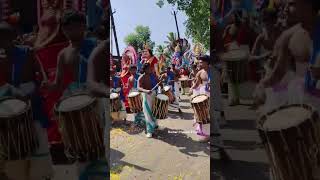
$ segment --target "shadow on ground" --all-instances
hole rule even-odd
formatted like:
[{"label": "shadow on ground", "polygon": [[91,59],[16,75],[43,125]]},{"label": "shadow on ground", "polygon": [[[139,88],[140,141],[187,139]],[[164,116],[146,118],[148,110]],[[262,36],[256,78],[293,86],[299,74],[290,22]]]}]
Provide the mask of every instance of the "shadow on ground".
[{"label": "shadow on ground", "polygon": [[269,168],[268,164],[264,163],[255,162],[235,161],[231,161],[225,162],[221,160],[215,159],[211,159],[210,164],[211,162],[211,177],[216,180],[221,180],[219,179],[228,180],[247,180],[251,179],[260,180],[269,180]]},{"label": "shadow on ground", "polygon": [[135,122],[129,121],[116,121],[112,124],[112,128],[118,128],[131,135],[139,134],[143,132],[145,128],[145,127],[142,126],[144,125],[138,126],[137,126],[133,123]]},{"label": "shadow on ground", "polygon": [[[198,152],[203,152],[209,156],[210,156],[210,148],[208,143],[201,143],[194,140],[186,134],[182,132],[182,130],[173,129],[165,128],[164,130],[160,131],[157,134],[155,138],[160,140],[173,146],[174,146],[178,147],[180,152],[193,157],[197,157],[200,155],[194,154]],[[190,130],[193,129],[190,125]],[[171,133],[173,132],[178,132],[176,133]]]},{"label": "shadow on ground", "polygon": [[177,111],[175,111],[169,110],[168,118],[180,120],[193,120],[193,117],[194,113],[186,112],[185,113],[182,109],[182,113],[180,113]]},{"label": "shadow on ground", "polygon": [[110,156],[111,166],[110,171],[113,173],[120,174],[122,172],[123,168],[123,167],[127,166],[141,171],[151,171],[150,169],[144,168],[140,166],[135,165],[121,160],[125,155],[121,152],[111,148],[110,152]]}]

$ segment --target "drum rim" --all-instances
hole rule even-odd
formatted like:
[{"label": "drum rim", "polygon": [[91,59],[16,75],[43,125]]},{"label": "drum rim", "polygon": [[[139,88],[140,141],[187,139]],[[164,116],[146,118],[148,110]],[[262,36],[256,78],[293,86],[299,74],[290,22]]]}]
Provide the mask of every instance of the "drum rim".
[{"label": "drum rim", "polygon": [[[169,97],[168,95],[164,94],[160,93],[162,94],[157,94],[156,97],[157,99],[165,101],[169,101]],[[158,98],[159,95],[167,97],[168,99],[162,99]]]},{"label": "drum rim", "polygon": [[[171,86],[167,85],[163,87],[164,91],[167,92],[171,90]],[[167,90],[165,90],[166,87],[170,88]]]},{"label": "drum rim", "polygon": [[206,94],[200,94],[198,95],[197,95],[193,97],[191,97],[191,100],[190,100],[192,104],[192,100],[197,97],[200,96],[206,96],[209,100],[210,97]]},{"label": "drum rim", "polygon": [[[57,113],[66,113],[74,111],[80,110],[92,104],[96,101],[96,97],[93,97],[92,95],[84,93],[78,93],[80,94],[75,94],[65,97],[61,98],[54,106],[54,111]],[[70,108],[66,110],[62,110],[62,111],[58,109],[59,106],[61,102],[71,97],[78,96],[82,96],[80,95],[85,95],[90,97],[92,98],[88,104],[81,105],[71,108]]]},{"label": "drum rim", "polygon": [[[271,132],[280,131],[292,128],[293,127],[295,127],[299,125],[305,121],[309,119],[313,119],[312,115],[313,117],[314,113],[317,113],[319,115],[316,110],[314,106],[313,105],[305,104],[292,104],[288,105],[283,105],[279,107],[269,111],[260,116],[258,119],[259,120],[258,123],[257,129],[263,131]],[[289,126],[285,128],[264,128],[263,126],[265,122],[267,119],[267,117],[279,111],[280,110],[289,108],[292,107],[300,107],[305,109],[309,111],[310,111],[310,116],[307,117],[301,122],[292,126]]]},{"label": "drum rim", "polygon": [[[141,95],[141,93],[136,91],[131,91],[133,92],[129,92],[128,97],[129,98],[136,97],[140,95]],[[138,93],[134,96],[130,96],[130,93]]]},{"label": "drum rim", "polygon": [[113,93],[115,92],[111,93],[110,92],[109,99],[112,100],[117,98],[111,98],[111,94],[117,94],[118,95],[117,99],[118,97],[119,99],[120,95],[119,93]]},{"label": "drum rim", "polygon": [[3,96],[5,97],[0,97],[0,102],[10,99],[20,100],[20,101],[24,102],[26,106],[25,107],[22,111],[14,115],[6,116],[1,116],[0,114],[0,118],[11,118],[20,116],[26,113],[30,108],[30,104],[27,103],[20,98],[15,97],[11,96]]}]

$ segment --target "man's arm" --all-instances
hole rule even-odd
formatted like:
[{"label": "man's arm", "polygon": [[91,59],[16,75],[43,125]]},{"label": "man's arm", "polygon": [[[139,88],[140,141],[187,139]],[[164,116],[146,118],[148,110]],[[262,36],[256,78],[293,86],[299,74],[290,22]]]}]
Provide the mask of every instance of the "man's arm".
[{"label": "man's arm", "polygon": [[278,82],[281,80],[287,71],[289,63],[289,58],[290,58],[289,54],[290,54],[288,47],[289,38],[292,36],[285,35],[280,39],[279,40],[279,45],[275,45],[273,56],[278,59],[276,59],[275,65],[270,75],[263,79],[261,82],[264,87],[269,87]]},{"label": "man's arm", "polygon": [[195,81],[195,82],[190,89],[191,90],[197,88],[199,85],[201,80],[200,73],[201,75],[201,71],[200,71],[196,74]]}]

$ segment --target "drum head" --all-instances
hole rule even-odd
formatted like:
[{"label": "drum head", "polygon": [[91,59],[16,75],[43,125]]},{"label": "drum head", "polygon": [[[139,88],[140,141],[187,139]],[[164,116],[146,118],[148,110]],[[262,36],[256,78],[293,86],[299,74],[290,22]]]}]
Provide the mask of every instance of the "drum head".
[{"label": "drum head", "polygon": [[115,99],[119,97],[119,94],[115,93],[111,93],[110,95],[110,99]]},{"label": "drum head", "polygon": [[192,100],[191,103],[197,103],[202,102],[208,99],[208,96],[204,95],[197,95],[199,96],[195,96]]},{"label": "drum head", "polygon": [[21,114],[26,111],[27,105],[27,104],[21,100],[12,98],[8,98],[0,101],[0,117],[11,117],[16,116]]},{"label": "drum head", "polygon": [[139,95],[141,93],[137,92],[130,92],[128,96],[129,97],[135,97]]},{"label": "drum head", "polygon": [[76,110],[79,110],[88,105],[92,103],[95,99],[91,97],[88,95],[83,94],[81,95],[74,95],[66,98],[60,101],[59,105],[58,103],[57,111],[60,112],[68,112]]},{"label": "drum head", "polygon": [[248,59],[248,53],[246,51],[239,49],[237,50],[232,50],[226,53],[222,54],[221,59],[225,61],[242,61]]},{"label": "drum head", "polygon": [[164,86],[164,91],[166,92],[170,90],[172,88],[169,86]]},{"label": "drum head", "polygon": [[267,116],[266,117],[265,115],[266,119],[262,126],[262,129],[269,130],[280,131],[278,130],[286,129],[297,126],[303,122],[310,117],[311,117],[312,112],[309,110],[303,107],[299,106],[289,106],[284,108],[283,108],[274,112]]},{"label": "drum head", "polygon": [[157,97],[159,99],[164,101],[168,101],[169,99],[170,98],[166,95],[162,94],[158,94]]},{"label": "drum head", "polygon": [[187,81],[188,79],[188,77],[183,77],[178,80],[180,81]]}]

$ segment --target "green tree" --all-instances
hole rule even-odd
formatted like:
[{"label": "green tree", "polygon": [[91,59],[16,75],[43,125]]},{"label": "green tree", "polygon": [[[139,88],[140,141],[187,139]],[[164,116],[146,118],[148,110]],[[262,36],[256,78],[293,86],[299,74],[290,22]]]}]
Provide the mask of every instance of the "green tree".
[{"label": "green tree", "polygon": [[164,53],[165,46],[163,45],[158,45],[156,48],[156,52],[159,56],[160,55]]},{"label": "green tree", "polygon": [[140,25],[135,28],[135,32],[129,34],[125,37],[124,42],[127,44],[125,45],[130,45],[134,47],[137,50],[142,50],[145,43],[148,43],[152,50],[154,48],[155,44],[151,39],[151,32],[149,27],[147,26],[142,26]]},{"label": "green tree", "polygon": [[177,6],[178,10],[184,11],[188,18],[184,24],[186,27],[186,35],[190,38],[192,38],[195,43],[198,42],[203,44],[205,49],[208,50],[210,49],[210,1],[208,0],[158,0],[157,4],[159,7],[163,7],[165,1],[171,5],[176,6]]},{"label": "green tree", "polygon": [[174,51],[174,49],[176,45],[176,40],[178,39],[176,34],[172,32],[170,32],[167,36],[167,41],[164,41],[165,44],[169,47],[170,47],[170,50],[173,51]]}]

